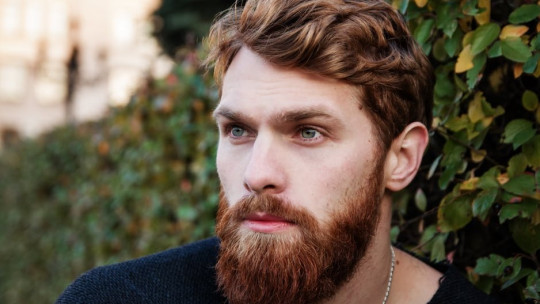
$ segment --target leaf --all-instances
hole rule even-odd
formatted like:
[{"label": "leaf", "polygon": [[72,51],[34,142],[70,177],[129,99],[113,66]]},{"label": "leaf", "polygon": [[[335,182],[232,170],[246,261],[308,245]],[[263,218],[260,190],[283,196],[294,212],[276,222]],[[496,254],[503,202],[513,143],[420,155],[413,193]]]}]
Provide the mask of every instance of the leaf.
[{"label": "leaf", "polygon": [[445,61],[448,57],[444,46],[445,42],[445,39],[441,37],[442,38],[437,39],[433,45],[433,51],[432,53],[435,59],[436,59],[440,62],[441,62]]},{"label": "leaf", "polygon": [[462,34],[461,30],[457,30],[449,39],[445,41],[444,46],[445,49],[449,57],[454,57],[460,45],[460,43],[463,37],[463,32]]},{"label": "leaf", "polygon": [[494,23],[488,23],[477,28],[474,32],[471,43],[471,52],[473,56],[478,54],[486,49],[489,45],[495,41],[500,32],[500,28],[498,24]]},{"label": "leaf", "polygon": [[523,174],[510,178],[502,187],[503,189],[513,194],[518,195],[531,195],[534,191],[535,185],[535,181],[533,176],[527,174]]},{"label": "leaf", "polygon": [[437,168],[442,157],[442,155],[439,155],[433,162],[431,165],[427,175],[427,179],[431,179],[436,169]]},{"label": "leaf", "polygon": [[458,5],[455,5],[455,3],[450,2],[446,3],[442,3],[436,7],[436,23],[437,29],[441,29],[447,37],[453,37],[456,33],[456,29],[459,33],[458,26],[458,21],[456,20],[460,14]]},{"label": "leaf", "polygon": [[420,25],[416,28],[414,32],[414,36],[419,44],[421,45],[425,43],[430,36],[432,30],[434,25],[435,21],[434,19],[427,19],[423,21],[422,21]]},{"label": "leaf", "polygon": [[511,279],[507,280],[501,287],[501,290],[503,290],[511,286],[519,281],[525,277],[535,272],[535,271],[529,268],[521,268],[519,272],[514,271],[515,274],[513,275]]},{"label": "leaf", "polygon": [[447,234],[440,234],[442,235],[437,235],[433,241],[432,250],[431,249],[430,259],[433,261],[438,262],[443,261],[446,257],[445,244],[447,236]]},{"label": "leaf", "polygon": [[476,197],[473,201],[472,209],[473,213],[473,216],[480,218],[482,221],[486,219],[488,213],[497,196],[498,192],[498,188],[489,188],[489,189],[481,191]]},{"label": "leaf", "polygon": [[453,140],[447,140],[443,148],[444,155],[441,161],[441,165],[445,168],[444,169],[438,181],[439,187],[445,190],[449,183],[453,180],[455,175],[466,163],[463,159],[463,155],[467,149]]},{"label": "leaf", "polygon": [[433,241],[436,235],[437,236],[438,234],[437,229],[435,225],[431,225],[424,229],[424,230],[420,239],[419,244],[422,244],[422,248],[425,252],[433,250],[432,249]]},{"label": "leaf", "polygon": [[418,188],[415,194],[414,200],[415,202],[416,207],[421,211],[423,212],[426,210],[427,200],[427,199],[424,193],[421,188]]},{"label": "leaf", "polygon": [[487,151],[483,149],[479,150],[473,149],[470,150],[471,154],[471,158],[473,162],[478,163],[479,163],[484,160],[487,154]]},{"label": "leaf", "polygon": [[501,49],[503,56],[513,61],[523,63],[527,61],[532,55],[531,51],[529,49],[525,43],[519,38],[511,37],[501,41]]},{"label": "leaf", "polygon": [[489,58],[493,58],[497,57],[502,56],[501,42],[500,41],[496,41],[491,47],[488,51],[487,55],[488,55]]},{"label": "leaf", "polygon": [[[530,44],[535,50],[540,50],[540,35],[536,35],[531,41]],[[538,29],[537,27],[537,31],[538,33]]]},{"label": "leaf", "polygon": [[535,111],[538,106],[538,101],[539,103],[538,97],[535,92],[526,89],[522,96],[522,104],[525,109],[529,111]]},{"label": "leaf", "polygon": [[503,223],[507,220],[512,219],[518,217],[525,218],[529,218],[533,215],[537,208],[537,201],[527,198],[521,202],[517,203],[512,203],[504,205],[501,209],[499,213],[499,223]]},{"label": "leaf", "polygon": [[472,177],[467,180],[461,183],[460,188],[460,190],[465,191],[467,191],[476,190],[477,186],[477,183],[479,179],[478,177]]},{"label": "leaf", "polygon": [[523,64],[521,63],[516,63],[515,65],[514,63],[513,70],[514,78],[516,79],[520,77],[522,75],[523,71]]},{"label": "leaf", "polygon": [[497,275],[503,279],[503,281],[505,281],[513,278],[518,275],[521,270],[521,259],[519,258],[508,258],[503,261],[499,266],[498,270],[497,271]]},{"label": "leaf", "polygon": [[503,40],[510,37],[520,37],[528,31],[530,29],[526,26],[522,25],[516,26],[518,25],[506,25],[502,30],[499,36],[500,39]]},{"label": "leaf", "polygon": [[517,245],[523,250],[531,255],[535,255],[540,248],[540,225],[533,225],[528,221],[524,219],[516,219],[510,223],[510,229],[512,233],[512,236]]},{"label": "leaf", "polygon": [[523,70],[525,73],[532,74],[536,69],[538,65],[538,63],[540,59],[540,53],[536,53],[525,62],[523,66]]},{"label": "leaf", "polygon": [[515,24],[525,23],[530,21],[536,18],[540,15],[540,6],[539,6],[535,4],[525,4],[516,9],[509,15],[509,19],[508,19],[510,23]]},{"label": "leaf", "polygon": [[390,231],[391,241],[392,243],[396,243],[400,232],[399,226],[392,226],[391,230]]},{"label": "leaf", "polygon": [[473,89],[476,84],[481,78],[479,75],[483,68],[487,60],[487,56],[483,53],[478,55],[473,59],[473,63],[474,67],[472,69],[468,70],[466,75],[467,77],[467,84],[469,89]]},{"label": "leaf", "polygon": [[438,212],[438,224],[440,231],[445,232],[455,231],[463,227],[471,221],[472,217],[472,210],[471,206],[472,200],[472,196],[466,195],[455,198],[450,196],[446,196],[442,201],[439,207]]},{"label": "leaf", "polygon": [[395,7],[399,10],[401,14],[405,14],[407,11],[407,9],[409,4],[409,0],[394,0],[393,3],[394,7]]},{"label": "leaf", "polygon": [[494,254],[490,254],[490,256],[489,257],[479,258],[476,265],[474,269],[475,272],[481,275],[493,276],[497,276],[497,272],[499,268],[499,265],[503,263],[504,259],[504,258],[498,255]]},{"label": "leaf", "polygon": [[536,78],[540,78],[540,64],[538,64],[535,71],[532,73]]},{"label": "leaf", "polygon": [[478,0],[478,7],[482,9],[483,9],[483,11],[474,17],[478,24],[482,25],[488,23],[490,20],[491,5],[491,1],[489,0]]},{"label": "leaf", "polygon": [[482,92],[477,92],[474,97],[472,101],[469,104],[468,111],[467,113],[469,118],[471,122],[475,123],[481,120],[485,117],[485,115],[483,111],[482,99],[483,97]]},{"label": "leaf", "polygon": [[531,285],[536,285],[539,289],[540,292],[540,281],[539,276],[540,276],[539,272],[534,271],[531,275],[528,276],[526,284],[530,286]]},{"label": "leaf", "polygon": [[501,185],[502,185],[506,184],[509,180],[508,175],[505,173],[501,173],[503,174],[499,174],[496,178],[497,182]]},{"label": "leaf", "polygon": [[427,3],[429,1],[425,0],[415,0],[416,5],[420,8],[424,7]]},{"label": "leaf", "polygon": [[511,179],[514,176],[521,174],[524,172],[527,166],[527,159],[525,155],[521,153],[515,155],[510,159],[508,163],[509,163],[507,173],[508,171],[508,175]]},{"label": "leaf", "polygon": [[[529,164],[533,167],[538,168],[540,167],[540,135],[537,135],[523,145],[522,151],[526,158],[528,163]],[[536,183],[540,184],[540,181]]]},{"label": "leaf", "polygon": [[487,102],[485,98],[481,98],[483,112],[484,112],[486,116],[495,117],[497,117],[505,113],[505,110],[500,105],[496,108],[494,109],[491,105],[491,104]]},{"label": "leaf", "polygon": [[469,44],[461,51],[458,57],[455,68],[455,73],[461,73],[471,69],[474,67],[473,60],[474,56],[472,53],[471,49],[471,45]]},{"label": "leaf", "polygon": [[531,122],[525,119],[515,119],[508,123],[504,131],[503,136],[504,138],[503,143],[512,143],[514,150],[521,145],[526,142],[534,136],[536,132],[533,128]]},{"label": "leaf", "polygon": [[453,84],[444,73],[436,71],[436,80],[434,90],[435,96],[442,97],[453,97],[455,94],[455,88]]},{"label": "leaf", "polygon": [[468,1],[462,2],[462,6],[461,4],[463,14],[471,16],[477,15],[479,13],[479,9],[476,7],[477,3],[477,0],[473,1]]},{"label": "leaf", "polygon": [[445,126],[452,131],[457,132],[461,130],[467,129],[468,125],[469,127],[470,122],[469,118],[465,115],[461,115],[461,116],[452,118],[447,122]]},{"label": "leaf", "polygon": [[539,272],[537,271],[533,271],[527,278],[526,283],[528,287],[523,291],[523,293],[525,297],[534,299],[539,300],[540,298],[540,285]]}]

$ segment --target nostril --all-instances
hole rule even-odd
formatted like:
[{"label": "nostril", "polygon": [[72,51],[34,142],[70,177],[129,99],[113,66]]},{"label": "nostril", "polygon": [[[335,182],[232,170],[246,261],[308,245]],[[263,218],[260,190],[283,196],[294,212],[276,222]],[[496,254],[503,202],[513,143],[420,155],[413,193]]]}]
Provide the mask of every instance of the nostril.
[{"label": "nostril", "polygon": [[253,187],[248,183],[244,182],[243,185],[246,190],[250,192],[261,193],[265,191],[272,191],[278,188],[277,187],[277,186],[273,184],[268,184],[262,187]]}]

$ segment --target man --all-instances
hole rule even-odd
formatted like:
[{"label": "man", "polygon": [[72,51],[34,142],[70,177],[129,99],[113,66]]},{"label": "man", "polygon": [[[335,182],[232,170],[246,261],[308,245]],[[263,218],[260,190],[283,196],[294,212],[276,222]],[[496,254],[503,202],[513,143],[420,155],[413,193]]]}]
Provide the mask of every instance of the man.
[{"label": "man", "polygon": [[220,88],[221,100],[214,113],[220,134],[217,161],[218,172],[222,185],[216,231],[218,237],[136,260],[96,269],[82,276],[65,291],[57,303],[281,303],[493,303],[491,299],[475,289],[451,267],[445,264],[431,266],[392,246],[389,235],[391,216],[391,193],[404,188],[415,177],[428,141],[427,127],[431,120],[432,77],[429,63],[411,36],[399,14],[383,1],[323,0],[248,0],[244,8],[233,7],[214,24],[209,39],[211,51],[207,62],[212,65]]}]

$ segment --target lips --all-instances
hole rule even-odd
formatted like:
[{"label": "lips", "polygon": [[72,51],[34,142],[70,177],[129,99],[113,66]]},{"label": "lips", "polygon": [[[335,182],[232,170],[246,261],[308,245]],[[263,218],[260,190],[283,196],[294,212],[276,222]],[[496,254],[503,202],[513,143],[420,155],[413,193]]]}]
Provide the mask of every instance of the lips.
[{"label": "lips", "polygon": [[284,218],[264,213],[255,213],[247,216],[244,220],[243,224],[253,231],[257,232],[266,233],[273,233],[277,232],[282,231],[290,227],[295,224],[293,222],[289,221]]}]

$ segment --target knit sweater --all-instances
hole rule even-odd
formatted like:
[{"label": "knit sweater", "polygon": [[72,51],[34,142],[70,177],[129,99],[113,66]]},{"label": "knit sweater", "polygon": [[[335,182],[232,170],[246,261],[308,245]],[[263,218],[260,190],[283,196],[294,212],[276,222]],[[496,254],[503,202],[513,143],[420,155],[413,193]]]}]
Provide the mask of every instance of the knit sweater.
[{"label": "knit sweater", "polygon": [[[56,302],[57,304],[74,303],[89,304],[106,303],[110,304],[117,303],[157,303],[161,304],[170,303],[226,303],[226,299],[217,291],[215,268],[220,241],[216,238],[211,238],[181,247],[122,263],[96,268],[82,275],[65,290]],[[440,287],[428,304],[469,304],[498,303],[476,289],[453,267],[447,264],[434,264],[433,267],[445,274],[440,281]]]}]

